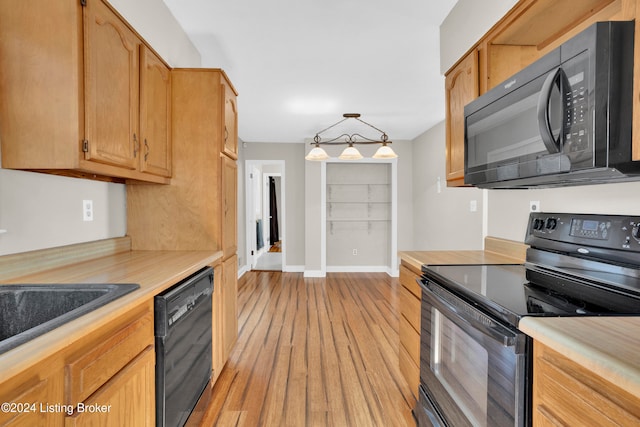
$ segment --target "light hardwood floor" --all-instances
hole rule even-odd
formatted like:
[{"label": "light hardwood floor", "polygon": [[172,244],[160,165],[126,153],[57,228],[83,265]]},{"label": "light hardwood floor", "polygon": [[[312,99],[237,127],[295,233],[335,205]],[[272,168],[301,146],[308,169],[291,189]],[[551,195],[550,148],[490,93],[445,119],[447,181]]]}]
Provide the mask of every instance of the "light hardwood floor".
[{"label": "light hardwood floor", "polygon": [[398,302],[399,282],[385,274],[353,273],[333,273],[324,278],[304,279],[302,273],[248,272],[239,280],[239,339],[213,390],[213,397],[202,425],[232,426],[415,426],[411,413],[414,401],[408,386],[400,373],[398,365]]}]

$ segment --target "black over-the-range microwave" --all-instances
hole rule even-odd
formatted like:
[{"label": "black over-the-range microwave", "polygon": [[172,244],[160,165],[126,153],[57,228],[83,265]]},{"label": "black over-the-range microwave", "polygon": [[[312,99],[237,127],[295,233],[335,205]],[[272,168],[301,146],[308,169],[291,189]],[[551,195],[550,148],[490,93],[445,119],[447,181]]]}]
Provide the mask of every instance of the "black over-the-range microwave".
[{"label": "black over-the-range microwave", "polygon": [[513,76],[465,106],[465,183],[484,188],[524,188],[542,186],[558,186],[627,181],[640,179],[640,161],[632,162],[633,74],[634,52],[634,21],[613,21],[596,23]]}]

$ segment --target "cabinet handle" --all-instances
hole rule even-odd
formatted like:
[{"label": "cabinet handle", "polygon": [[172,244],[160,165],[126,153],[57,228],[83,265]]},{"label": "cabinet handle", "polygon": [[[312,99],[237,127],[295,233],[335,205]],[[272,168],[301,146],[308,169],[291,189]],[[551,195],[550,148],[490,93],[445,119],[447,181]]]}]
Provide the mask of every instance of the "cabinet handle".
[{"label": "cabinet handle", "polygon": [[139,143],[138,145],[137,137],[136,133],[133,134],[134,152],[134,158],[138,157],[137,156],[137,154],[139,147]]},{"label": "cabinet handle", "polygon": [[226,144],[228,137],[228,130],[225,124],[224,133],[224,141]]},{"label": "cabinet handle", "polygon": [[146,163],[149,153],[149,146],[147,142],[147,140],[145,137],[144,142],[145,148],[145,152],[144,159]]}]

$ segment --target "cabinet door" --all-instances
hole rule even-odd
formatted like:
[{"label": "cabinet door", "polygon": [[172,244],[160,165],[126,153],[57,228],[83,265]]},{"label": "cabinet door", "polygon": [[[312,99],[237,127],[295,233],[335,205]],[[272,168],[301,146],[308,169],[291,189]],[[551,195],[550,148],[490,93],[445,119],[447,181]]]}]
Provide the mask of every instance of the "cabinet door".
[{"label": "cabinet door", "polygon": [[138,136],[138,98],[139,78],[138,63],[139,39],[116,14],[100,0],[88,1],[84,11],[85,32],[84,37],[85,60],[84,64],[85,92],[85,142],[83,149],[87,160],[133,169],[137,168],[140,143]]},{"label": "cabinet door", "polygon": [[141,46],[140,65],[140,139],[142,146],[140,155],[141,159],[141,171],[167,177],[171,177],[171,163],[172,159],[171,144],[171,89],[170,70],[147,46]]},{"label": "cabinet door", "polygon": [[533,426],[571,426],[575,425],[586,426],[640,426],[640,399],[563,355],[537,341],[534,341],[533,392]]},{"label": "cabinet door", "polygon": [[224,346],[223,361],[227,360],[237,340],[238,333],[237,288],[237,274],[238,270],[237,261],[237,256],[234,255],[223,262],[223,290],[222,294],[223,302],[223,348]]},{"label": "cabinet door", "polygon": [[223,281],[222,266],[221,264],[214,267],[214,290],[212,296],[212,376],[211,381],[213,385],[218,377],[226,361],[223,334],[224,311],[223,296],[224,283]]},{"label": "cabinet door", "polygon": [[229,85],[224,85],[225,101],[224,111],[225,117],[224,140],[224,153],[235,159],[237,156],[238,136],[237,138],[237,113],[236,96],[232,89]]},{"label": "cabinet door", "polygon": [[470,53],[453,69],[447,74],[445,82],[446,94],[446,162],[447,182],[448,186],[464,186],[464,106],[479,96],[478,52],[475,50]]},{"label": "cabinet door", "polygon": [[150,427],[155,426],[155,356],[154,349],[150,345],[128,365],[82,404],[93,410],[76,411],[74,415],[66,418],[65,423],[66,427],[77,426],[99,426],[103,427],[138,426],[145,426]]},{"label": "cabinet door", "polygon": [[236,253],[237,249],[237,165],[235,161],[222,154],[222,195],[223,203],[222,226],[222,244],[223,256],[226,257]]},{"label": "cabinet door", "polygon": [[[26,375],[22,378],[5,383],[0,386],[0,403],[9,405],[0,412],[0,426],[22,427],[43,426],[49,427],[62,426],[64,422],[64,415],[62,411],[57,411],[48,405],[62,404],[63,376],[62,370],[44,378],[40,377],[37,373],[33,375]],[[36,368],[32,369],[42,373],[56,368],[49,362],[46,369]]]}]

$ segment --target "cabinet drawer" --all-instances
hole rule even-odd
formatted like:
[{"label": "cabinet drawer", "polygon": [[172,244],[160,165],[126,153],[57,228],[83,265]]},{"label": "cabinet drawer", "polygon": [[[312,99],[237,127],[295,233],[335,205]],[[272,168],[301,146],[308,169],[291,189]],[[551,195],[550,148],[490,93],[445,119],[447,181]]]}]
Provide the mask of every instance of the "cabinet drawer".
[{"label": "cabinet drawer", "polygon": [[83,346],[84,351],[66,365],[66,382],[65,403],[74,405],[83,401],[104,384],[124,367],[148,346],[153,345],[154,337],[154,325],[151,301],[142,312],[138,311],[133,318],[127,316],[126,322],[119,322],[121,327],[113,332],[101,332],[87,340],[88,345]]},{"label": "cabinet drawer", "polygon": [[420,378],[419,377],[419,367],[413,361],[405,348],[400,344],[399,355],[399,363],[401,372],[409,385],[409,386],[415,398],[418,396],[418,390]]},{"label": "cabinet drawer", "polygon": [[420,337],[419,333],[415,331],[413,327],[404,316],[400,316],[399,328],[400,342],[402,346],[404,346],[416,365],[419,365],[420,355]]},{"label": "cabinet drawer", "polygon": [[411,325],[416,331],[420,331],[420,309],[421,303],[419,299],[405,288],[401,286],[400,295],[400,311],[402,315],[406,318]]},{"label": "cabinet drawer", "polygon": [[403,265],[400,265],[400,281],[401,285],[410,291],[414,295],[419,299],[421,298],[421,289],[417,281],[420,277]]}]

